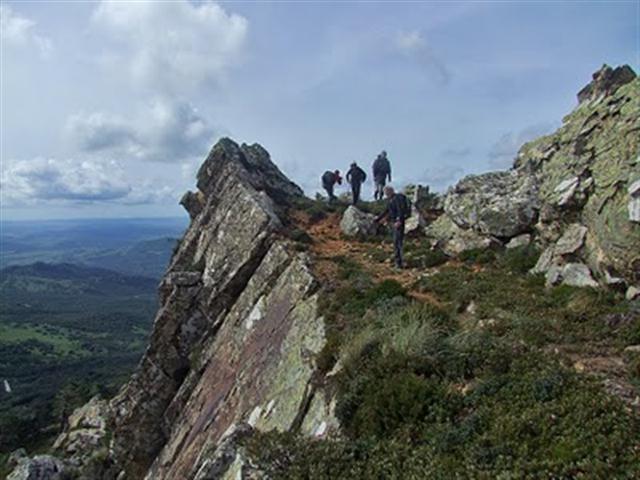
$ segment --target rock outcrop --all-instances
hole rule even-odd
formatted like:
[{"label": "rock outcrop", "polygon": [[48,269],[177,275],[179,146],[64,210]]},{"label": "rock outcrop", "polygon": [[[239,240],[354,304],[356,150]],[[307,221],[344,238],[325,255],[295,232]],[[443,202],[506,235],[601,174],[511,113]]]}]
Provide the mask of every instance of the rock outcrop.
[{"label": "rock outcrop", "polygon": [[458,183],[445,195],[445,214],[427,228],[427,233],[448,252],[477,248],[498,241],[509,246],[513,238],[523,234],[530,234],[543,253],[533,272],[546,274],[553,267],[547,278],[549,284],[564,278],[565,283],[587,285],[607,284],[611,278],[630,284],[640,283],[640,80],[628,66],[613,69],[605,66],[593,75],[593,81],[578,94],[579,104],[556,132],[525,144],[520,150],[510,171],[469,176]]},{"label": "rock outcrop", "polygon": [[376,234],[377,227],[375,221],[375,216],[362,211],[354,206],[349,206],[343,215],[340,224],[341,229],[343,234],[349,237],[360,237],[362,238]]},{"label": "rock outcrop", "polygon": [[[315,395],[316,357],[325,344],[324,321],[318,309],[319,287],[306,254],[297,251],[282,232],[285,209],[303,193],[278,170],[262,147],[241,145],[224,138],[212,150],[197,175],[198,192],[186,194],[182,202],[192,218],[159,288],[160,304],[146,353],[132,378],[108,404],[95,399],[72,416],[68,429],[56,442],[57,451],[64,457],[66,467],[74,468],[81,478],[137,480],[228,478],[242,470],[238,440],[254,431],[297,430],[316,420],[322,404],[322,394]],[[314,419],[306,418],[312,404]],[[96,471],[96,462],[103,464],[102,472]],[[96,461],[96,450],[105,447]]]},{"label": "rock outcrop", "polygon": [[67,473],[63,462],[56,458],[48,455],[39,455],[32,458],[23,457],[16,460],[17,464],[14,469],[7,478],[7,480],[65,480]]}]

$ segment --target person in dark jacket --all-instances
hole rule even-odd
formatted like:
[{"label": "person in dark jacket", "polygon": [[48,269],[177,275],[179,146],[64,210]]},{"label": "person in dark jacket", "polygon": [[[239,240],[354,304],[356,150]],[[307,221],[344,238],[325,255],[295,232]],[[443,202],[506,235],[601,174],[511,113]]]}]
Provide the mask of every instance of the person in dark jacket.
[{"label": "person in dark jacket", "polygon": [[374,198],[377,200],[383,200],[383,192],[387,179],[391,183],[391,168],[389,160],[388,160],[386,151],[382,151],[373,163],[373,174],[375,185],[375,191]]},{"label": "person in dark jacket", "polygon": [[353,162],[351,165],[349,170],[346,175],[346,180],[351,184],[352,194],[352,204],[355,206],[359,202],[360,198],[361,186],[366,180],[366,173],[358,166],[356,162]]},{"label": "person in dark jacket", "polygon": [[396,193],[391,185],[384,188],[384,193],[387,199],[387,209],[379,215],[376,219],[378,223],[386,217],[391,224],[393,231],[394,250],[395,264],[397,268],[404,268],[403,253],[403,246],[405,230],[405,222],[409,215],[410,209],[408,200],[404,194]]},{"label": "person in dark jacket", "polygon": [[328,195],[330,203],[337,199],[334,194],[334,190],[335,184],[342,185],[342,178],[338,169],[334,171],[327,171],[321,176],[322,185]]}]

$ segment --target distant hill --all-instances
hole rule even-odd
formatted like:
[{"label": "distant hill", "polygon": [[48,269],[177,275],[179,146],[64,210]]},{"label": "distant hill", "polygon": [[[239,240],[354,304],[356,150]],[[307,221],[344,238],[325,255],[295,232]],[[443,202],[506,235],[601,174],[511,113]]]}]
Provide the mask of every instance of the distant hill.
[{"label": "distant hill", "polygon": [[0,452],[12,449],[7,445],[37,442],[45,436],[48,428],[57,422],[55,405],[60,403],[60,391],[69,392],[79,399],[96,392],[113,393],[132,370],[142,354],[157,305],[157,279],[135,275],[128,275],[103,268],[65,263],[60,264],[38,263],[11,266],[0,270],[0,384],[7,380],[12,392],[0,388]]},{"label": "distant hill", "polygon": [[29,222],[3,222],[0,229],[0,268],[15,265],[24,265],[36,262],[81,264],[113,270],[130,275],[139,275],[160,279],[166,268],[178,238],[184,230],[186,220],[179,218],[169,219],[119,219],[97,220],[76,220]]},{"label": "distant hill", "polygon": [[76,265],[67,263],[57,264],[50,264],[42,262],[38,262],[30,265],[13,266],[0,270],[0,299],[8,305],[21,299],[31,302],[38,301],[38,296],[56,295],[56,297],[73,296],[85,294],[103,296],[136,295],[147,294],[153,291],[158,283],[152,278],[137,276],[129,276],[108,269]]},{"label": "distant hill", "polygon": [[77,256],[76,260],[87,265],[105,268],[132,275],[141,275],[160,279],[167,268],[171,254],[177,243],[177,238],[165,238],[156,239],[138,242],[131,246],[118,249],[86,254]]}]

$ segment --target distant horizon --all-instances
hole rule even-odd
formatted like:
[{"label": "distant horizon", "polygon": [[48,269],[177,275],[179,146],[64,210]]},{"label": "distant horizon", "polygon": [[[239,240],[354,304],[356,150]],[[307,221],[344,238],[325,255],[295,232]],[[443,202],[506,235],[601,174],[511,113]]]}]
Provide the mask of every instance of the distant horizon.
[{"label": "distant horizon", "polygon": [[30,218],[10,219],[0,218],[0,224],[5,223],[22,223],[35,222],[46,223],[69,222],[88,221],[95,222],[117,220],[137,221],[154,220],[169,220],[184,221],[188,224],[188,215],[185,211],[185,216],[158,216],[136,217],[76,217],[54,218]]}]

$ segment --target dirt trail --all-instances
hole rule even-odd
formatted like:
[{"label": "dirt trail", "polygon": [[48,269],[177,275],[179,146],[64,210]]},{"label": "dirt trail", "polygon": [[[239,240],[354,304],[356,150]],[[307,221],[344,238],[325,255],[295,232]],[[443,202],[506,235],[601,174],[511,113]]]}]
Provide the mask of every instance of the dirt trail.
[{"label": "dirt trail", "polygon": [[[337,278],[340,259],[347,259],[355,262],[376,281],[391,279],[401,284],[407,291],[409,296],[419,301],[432,303],[441,306],[441,302],[434,295],[416,290],[415,285],[420,278],[429,274],[429,269],[394,269],[392,261],[392,246],[381,237],[379,242],[364,242],[353,239],[345,240],[341,234],[339,213],[333,213],[318,222],[311,222],[307,213],[298,211],[293,216],[295,224],[309,234],[313,241],[310,250],[315,259],[315,272],[321,279],[331,282]],[[640,411],[640,399],[635,388],[628,381],[627,369],[623,360],[618,352],[611,351],[595,353],[583,351],[577,352],[562,345],[551,345],[546,348],[548,353],[563,356],[577,372],[599,378],[607,392],[619,398],[631,409]],[[481,270],[481,266],[473,266],[474,269]],[[456,260],[451,260],[448,264],[455,264]]]},{"label": "dirt trail", "polygon": [[[341,258],[347,258],[358,263],[372,278],[378,281],[387,280],[394,280],[401,284],[408,291],[408,295],[420,301],[427,301],[437,304],[441,303],[431,295],[417,291],[414,287],[417,281],[427,273],[425,269],[416,269],[408,268],[401,270],[394,268],[392,260],[393,254],[391,244],[385,242],[382,237],[378,243],[372,242],[364,242],[353,239],[346,240],[342,237],[340,227],[340,217],[339,213],[333,213],[318,222],[312,223],[304,212],[297,212],[294,217],[298,226],[303,229],[309,234],[313,241],[310,249],[316,260],[316,273],[322,278],[330,280],[335,278],[338,268],[338,263]],[[385,261],[380,261],[380,258],[386,256]]]}]

